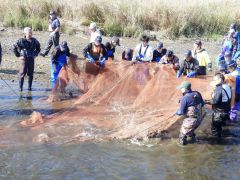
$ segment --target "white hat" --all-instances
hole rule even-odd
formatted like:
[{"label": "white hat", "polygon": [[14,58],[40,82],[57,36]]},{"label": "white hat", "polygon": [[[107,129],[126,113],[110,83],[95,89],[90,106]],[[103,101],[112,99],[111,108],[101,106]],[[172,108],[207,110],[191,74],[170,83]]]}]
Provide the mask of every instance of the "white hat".
[{"label": "white hat", "polygon": [[25,27],[24,29],[24,33],[31,32],[32,32],[32,29],[29,27]]},{"label": "white hat", "polygon": [[93,29],[97,27],[96,23],[94,22],[92,22],[89,27],[89,29]]}]

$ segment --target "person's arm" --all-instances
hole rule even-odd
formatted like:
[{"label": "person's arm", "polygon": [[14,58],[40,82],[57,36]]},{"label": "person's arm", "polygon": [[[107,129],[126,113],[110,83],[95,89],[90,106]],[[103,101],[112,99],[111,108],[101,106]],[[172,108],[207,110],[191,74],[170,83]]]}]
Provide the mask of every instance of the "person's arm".
[{"label": "person's arm", "polygon": [[179,59],[176,55],[175,57],[173,67],[174,70],[179,70],[180,69],[179,60]]},{"label": "person's arm", "polygon": [[180,106],[176,114],[180,116],[183,115],[185,115],[187,107],[187,100],[185,96],[183,96],[182,100],[181,98]]},{"label": "person's arm", "polygon": [[85,58],[89,58],[87,57],[90,52],[90,44],[88,44],[83,50],[83,55]]},{"label": "person's arm", "polygon": [[13,44],[13,51],[16,57],[20,57],[19,46],[19,40],[17,41]]},{"label": "person's arm", "polygon": [[184,60],[181,64],[177,73],[177,78],[180,78],[184,71],[184,65],[185,67],[184,62]]},{"label": "person's arm", "polygon": [[214,90],[212,98],[210,101],[210,104],[215,105],[221,103],[222,99],[222,93],[221,88],[218,87]]},{"label": "person's arm", "polygon": [[132,63],[134,63],[136,60],[136,58],[138,55],[140,47],[140,45],[137,45],[134,51],[132,59]]},{"label": "person's arm", "polygon": [[102,51],[102,58],[108,59],[106,58],[108,57],[107,52],[105,46],[103,44],[101,45]]},{"label": "person's arm", "polygon": [[35,45],[34,56],[38,56],[39,52],[40,54],[41,49],[39,41],[35,39]]},{"label": "person's arm", "polygon": [[210,58],[206,50],[202,52],[205,60],[206,60],[208,70],[211,70],[212,68],[212,63]]}]

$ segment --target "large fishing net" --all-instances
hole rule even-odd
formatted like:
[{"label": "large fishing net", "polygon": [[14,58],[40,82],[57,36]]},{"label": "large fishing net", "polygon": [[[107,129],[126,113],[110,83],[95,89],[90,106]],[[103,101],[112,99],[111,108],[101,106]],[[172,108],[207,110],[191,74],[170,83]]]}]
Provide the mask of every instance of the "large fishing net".
[{"label": "large fishing net", "polygon": [[[115,138],[119,139],[140,138],[149,137],[153,134],[158,134],[167,130],[180,119],[175,114],[179,105],[179,101],[182,95],[175,87],[185,78],[177,79],[175,71],[168,65],[162,65],[155,63],[138,63],[134,65],[127,61],[107,61],[105,68],[101,68],[97,65],[86,62],[74,56],[70,60],[68,66],[61,72],[59,77],[64,85],[64,87],[73,83],[83,94],[76,99],[71,101],[73,105],[70,107],[52,115],[43,117],[37,113],[27,120],[21,122],[21,127],[30,129],[28,131],[34,133],[34,141],[48,141],[56,143],[61,143],[76,142],[90,140],[106,140]],[[192,88],[202,93],[203,97],[207,97],[209,93],[209,78],[205,77],[201,78],[193,78],[189,80],[192,82]]]}]

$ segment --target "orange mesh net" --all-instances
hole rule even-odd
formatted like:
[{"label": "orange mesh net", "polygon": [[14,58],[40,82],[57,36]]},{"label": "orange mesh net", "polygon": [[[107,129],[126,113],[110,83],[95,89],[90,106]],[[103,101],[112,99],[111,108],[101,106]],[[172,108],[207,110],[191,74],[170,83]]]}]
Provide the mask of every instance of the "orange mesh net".
[{"label": "orange mesh net", "polygon": [[[46,133],[48,138],[48,142],[56,142],[60,141],[69,142],[118,138],[118,139],[139,138],[146,137],[150,134],[156,131],[160,132],[166,130],[172,126],[180,118],[174,115],[179,105],[179,100],[182,96],[180,92],[176,90],[176,86],[180,84],[183,79],[177,79],[175,71],[170,66],[151,63],[147,64],[143,63],[132,65],[127,61],[108,61],[104,69],[99,68],[99,66],[83,61],[76,61],[77,57],[70,59],[70,63],[65,72],[61,72],[60,76],[66,85],[73,81],[84,94],[83,94],[73,102],[73,107],[55,114],[43,118],[40,123],[32,124],[29,131],[41,133]],[[192,83],[192,89],[201,92],[204,98],[209,97],[209,77],[195,78],[189,79]],[[24,121],[23,126],[28,123]],[[31,119],[32,123],[36,121]]]}]

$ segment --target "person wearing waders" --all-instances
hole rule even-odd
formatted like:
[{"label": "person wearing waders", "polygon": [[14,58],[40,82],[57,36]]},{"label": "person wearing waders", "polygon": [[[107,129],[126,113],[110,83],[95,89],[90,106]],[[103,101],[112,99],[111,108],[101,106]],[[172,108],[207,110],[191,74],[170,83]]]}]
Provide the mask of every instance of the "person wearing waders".
[{"label": "person wearing waders", "polygon": [[212,70],[212,63],[209,56],[207,52],[203,47],[202,49],[202,42],[198,40],[194,44],[193,57],[197,59],[199,63],[199,69],[198,74],[201,75],[205,75],[207,74],[207,70],[210,71]]},{"label": "person wearing waders", "polygon": [[237,59],[235,63],[235,61],[230,61],[228,64],[228,68],[229,74],[226,75],[228,76],[232,76],[235,80],[235,102],[231,110],[230,117],[231,120],[233,121],[237,121],[237,113],[240,109],[240,59]]},{"label": "person wearing waders", "polygon": [[145,36],[147,35],[143,35],[140,39],[141,42],[142,43],[137,45],[134,51],[134,54],[132,60],[132,64],[136,63],[137,62],[151,62],[153,58],[153,51],[152,47],[148,44],[149,40],[149,37]]},{"label": "person wearing waders", "polygon": [[198,91],[192,91],[191,88],[191,83],[187,81],[183,81],[177,88],[178,89],[183,93],[183,96],[180,102],[180,107],[176,113],[176,114],[180,116],[184,116],[184,118],[180,131],[179,138],[179,142],[181,145],[185,145],[188,143],[187,138],[187,137],[191,137],[189,142],[194,143],[196,140],[196,136],[194,132],[199,126],[201,124],[202,120],[202,107],[204,106],[204,102],[201,95]]},{"label": "person wearing waders", "polygon": [[212,99],[210,100],[205,100],[205,103],[208,104],[212,105],[213,114],[212,115],[212,122],[211,127],[212,135],[218,137],[220,140],[222,136],[222,126],[224,122],[229,119],[229,115],[231,100],[230,96],[232,96],[224,89],[223,85],[225,80],[224,75],[220,73],[216,73],[214,77],[213,78],[213,82],[212,80],[211,84],[214,88],[212,95]]},{"label": "person wearing waders", "polygon": [[108,58],[112,58],[110,59],[114,60],[114,55],[116,46],[120,46],[120,39],[118,37],[114,36],[115,37],[112,37],[111,41],[106,43],[105,46],[107,52]]},{"label": "person wearing waders", "polygon": [[85,58],[86,58],[88,62],[92,64],[96,64],[100,66],[101,67],[105,67],[105,62],[107,59],[107,54],[105,46],[102,43],[102,38],[101,36],[97,36],[95,39],[94,43],[91,43],[86,46],[83,51],[83,54]]},{"label": "person wearing waders", "polygon": [[59,84],[56,85],[57,80],[61,69],[64,68],[67,63],[67,57],[71,56],[70,55],[70,51],[66,41],[63,41],[59,46],[55,47],[53,51],[52,52],[51,59],[52,63],[51,76],[51,81],[54,93],[56,91]]},{"label": "person wearing waders", "polygon": [[198,75],[199,67],[198,59],[197,61],[196,59],[192,57],[192,52],[189,50],[188,49],[185,53],[185,58],[183,62],[180,66],[180,68],[177,73],[177,78],[181,77],[182,74],[186,75],[187,78],[191,78],[196,76]]},{"label": "person wearing waders", "polygon": [[31,28],[28,27],[24,28],[25,37],[19,39],[17,42],[13,44],[13,51],[16,57],[19,57],[21,65],[20,64],[19,77],[20,75],[19,88],[21,92],[23,90],[24,78],[26,74],[27,74],[29,78],[28,81],[28,90],[31,91],[32,89],[32,84],[34,72],[34,63],[35,57],[37,57],[41,49],[40,48],[40,44],[38,40],[32,37],[32,32]]},{"label": "person wearing waders", "polygon": [[41,56],[45,57],[49,52],[52,46],[55,48],[55,47],[59,45],[60,31],[60,23],[59,19],[58,19],[55,11],[51,11],[49,15],[50,16],[49,27],[49,31],[51,32],[48,39],[47,43],[44,49],[40,54]]}]

